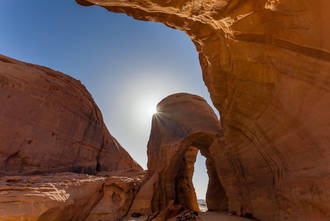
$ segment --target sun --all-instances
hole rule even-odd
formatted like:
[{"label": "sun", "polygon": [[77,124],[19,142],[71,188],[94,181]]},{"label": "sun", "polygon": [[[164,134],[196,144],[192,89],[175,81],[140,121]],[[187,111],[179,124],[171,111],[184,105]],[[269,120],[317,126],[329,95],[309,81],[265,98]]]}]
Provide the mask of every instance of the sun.
[{"label": "sun", "polygon": [[149,98],[149,99],[144,98],[139,101],[137,105],[137,117],[143,122],[147,122],[151,121],[153,116],[156,114],[158,114],[157,107],[158,99],[153,99]]},{"label": "sun", "polygon": [[155,114],[157,114],[158,110],[157,112],[157,108],[156,105],[150,105],[148,108],[147,113],[148,111],[148,115],[153,116]]}]

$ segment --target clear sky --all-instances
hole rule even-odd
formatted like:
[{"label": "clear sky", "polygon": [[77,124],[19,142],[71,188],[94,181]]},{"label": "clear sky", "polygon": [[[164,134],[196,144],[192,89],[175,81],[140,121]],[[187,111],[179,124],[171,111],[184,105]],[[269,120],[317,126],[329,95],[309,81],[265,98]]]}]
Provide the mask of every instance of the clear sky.
[{"label": "clear sky", "polygon": [[[211,104],[208,91],[203,82],[197,53],[193,44],[185,33],[171,29],[160,23],[138,21],[125,15],[110,13],[99,7],[83,7],[76,4],[74,0],[58,0],[54,1],[46,0],[12,0],[1,2],[0,13],[0,53],[4,55],[28,62],[46,66],[67,74],[79,80],[86,86],[101,109],[106,124],[110,132],[141,166],[146,167],[147,160],[146,147],[150,132],[152,108],[163,98],[173,93],[186,92],[202,96]],[[208,179],[205,167],[205,160],[199,156],[195,168],[194,182],[198,198],[204,198]]]}]

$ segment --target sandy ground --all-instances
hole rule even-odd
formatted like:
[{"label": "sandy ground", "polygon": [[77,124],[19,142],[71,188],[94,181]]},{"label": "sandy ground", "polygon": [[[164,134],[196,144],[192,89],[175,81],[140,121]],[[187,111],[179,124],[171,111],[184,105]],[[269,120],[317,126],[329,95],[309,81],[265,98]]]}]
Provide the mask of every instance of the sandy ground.
[{"label": "sandy ground", "polygon": [[[205,200],[198,200],[200,211],[197,221],[252,221],[254,220],[244,218],[237,216],[229,215],[228,213],[222,212],[207,212],[208,208],[207,208]],[[144,221],[148,218],[145,216],[138,217],[140,218],[127,217],[121,221]],[[176,221],[176,217],[172,218],[167,221]]]},{"label": "sandy ground", "polygon": [[[253,221],[250,219],[248,219],[236,216],[232,216],[224,213],[214,212],[201,212],[198,217],[197,220],[198,221]],[[131,217],[127,217],[122,221],[145,221],[147,217],[143,216],[142,217],[136,218]],[[173,219],[169,219],[168,221],[176,221],[176,218],[171,218]]]},{"label": "sandy ground", "polygon": [[146,216],[142,216],[138,218],[129,217],[125,217],[122,221],[144,221],[148,218]]},{"label": "sandy ground", "polygon": [[205,205],[207,204],[199,204],[200,213],[201,212],[207,212],[208,210],[207,206]]},{"label": "sandy ground", "polygon": [[203,212],[205,213],[200,213],[199,218],[200,216],[200,221],[251,221],[251,219],[248,219],[236,216],[232,216],[227,214],[215,212]]},{"label": "sandy ground", "polygon": [[[250,219],[248,219],[236,216],[232,216],[225,213],[213,212],[201,212],[198,217],[197,220],[198,221],[253,221]],[[173,218],[168,221],[176,221],[176,218]]]}]

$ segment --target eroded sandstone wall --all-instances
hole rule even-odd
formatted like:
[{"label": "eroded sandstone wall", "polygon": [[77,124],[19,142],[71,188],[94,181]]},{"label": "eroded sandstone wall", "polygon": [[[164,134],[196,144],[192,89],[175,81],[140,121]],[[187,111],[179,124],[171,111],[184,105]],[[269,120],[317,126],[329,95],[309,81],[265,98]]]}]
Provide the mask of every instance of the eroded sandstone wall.
[{"label": "eroded sandstone wall", "polygon": [[22,62],[0,55],[0,217],[1,221],[86,221],[114,220],[127,214],[144,175],[141,168],[109,133],[103,121],[101,113],[90,94],[80,82],[62,73],[54,71],[48,68]]},{"label": "eroded sandstone wall", "polygon": [[142,170],[139,166],[109,133],[103,121],[102,115],[90,94],[80,82],[66,75],[47,68],[22,62],[0,55],[0,145],[0,174],[13,175],[52,172],[71,172],[95,174],[100,171],[114,171],[128,169]]},{"label": "eroded sandstone wall", "polygon": [[330,105],[330,23],[328,17],[330,10],[330,2],[326,0],[169,0],[76,0],[82,5],[99,5],[113,12],[125,13],[137,19],[162,22],[168,26],[182,30],[188,34],[196,46],[203,72],[204,81],[208,88],[213,102],[220,112],[224,131],[224,139],[215,143],[213,155],[217,160],[215,164],[229,200],[229,209],[240,214],[250,213],[263,220],[328,220],[330,216],[330,163],[330,117],[329,113]]},{"label": "eroded sandstone wall", "polygon": [[113,220],[120,218],[128,213],[132,201],[140,185],[143,174],[130,173],[126,171],[126,173],[118,175],[96,176],[84,174],[68,173],[61,173],[41,175],[17,176],[4,176],[0,177],[0,221],[86,221]]}]

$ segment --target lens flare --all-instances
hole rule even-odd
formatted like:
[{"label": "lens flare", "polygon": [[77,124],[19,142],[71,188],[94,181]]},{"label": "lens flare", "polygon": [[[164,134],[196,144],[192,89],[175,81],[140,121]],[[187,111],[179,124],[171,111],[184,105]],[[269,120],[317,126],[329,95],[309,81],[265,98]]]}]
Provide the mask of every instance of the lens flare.
[{"label": "lens flare", "polygon": [[148,111],[147,109],[148,115],[153,116],[155,114],[157,114],[158,110],[157,112],[157,107],[154,105],[150,105],[152,106],[148,107]]}]

